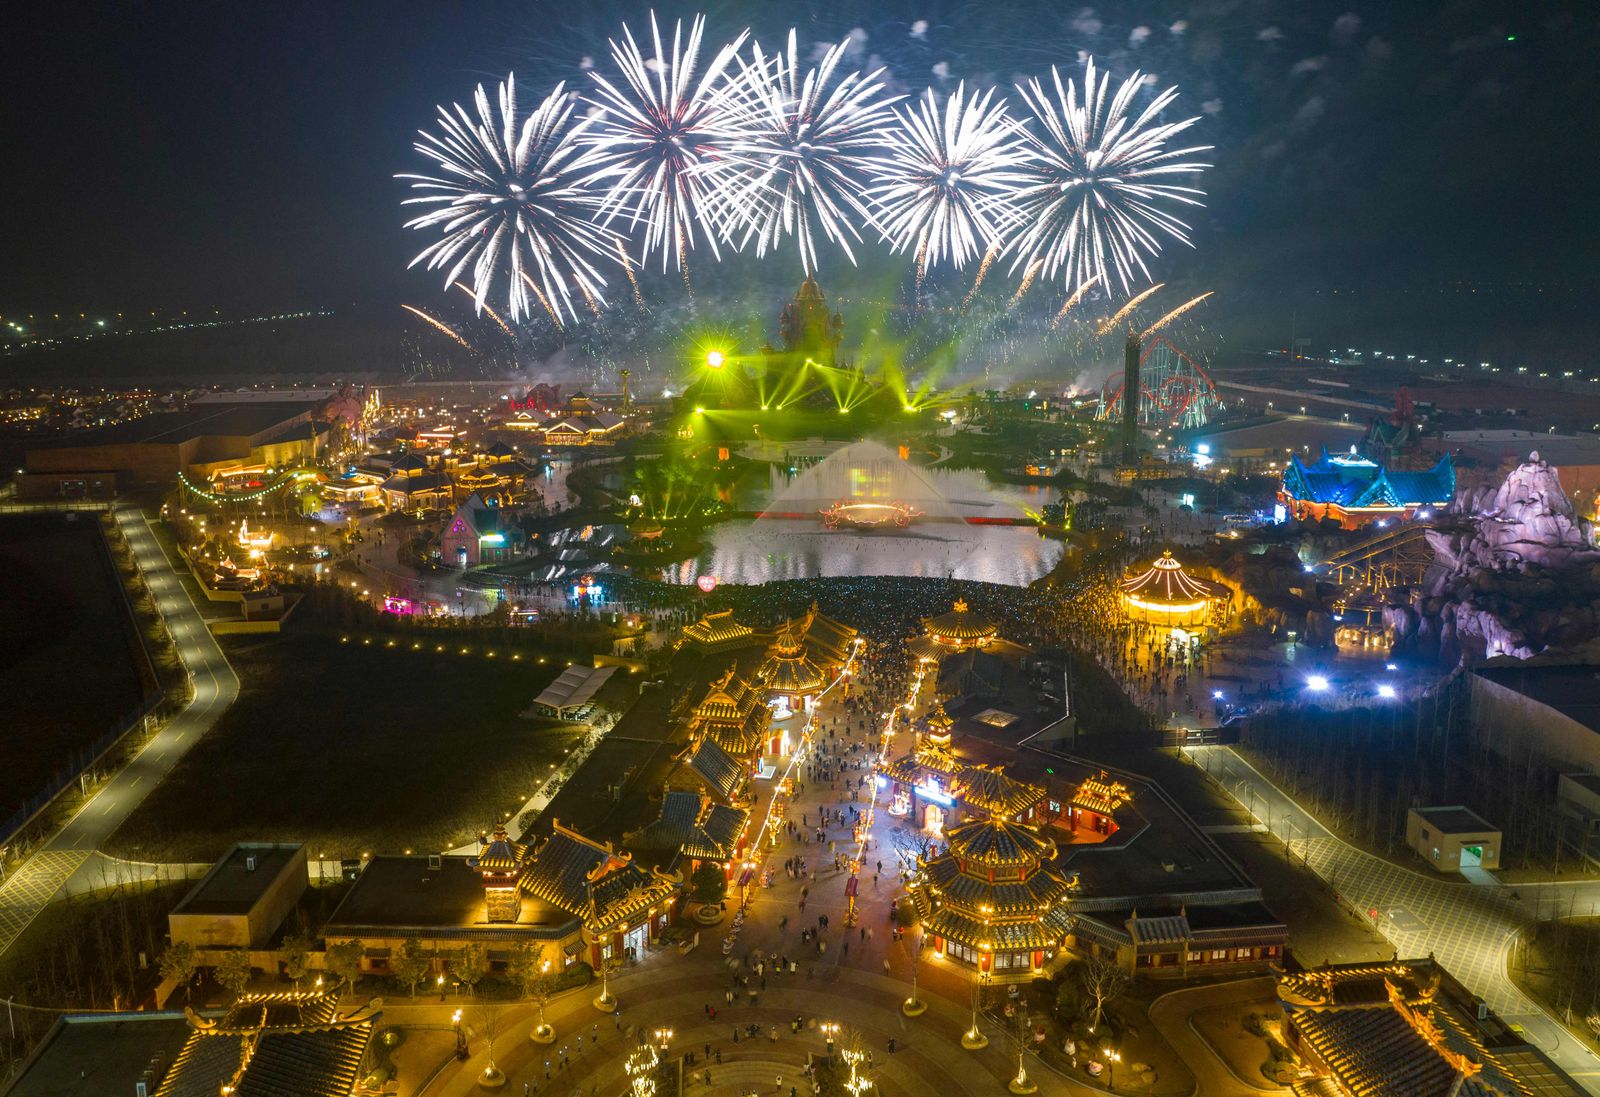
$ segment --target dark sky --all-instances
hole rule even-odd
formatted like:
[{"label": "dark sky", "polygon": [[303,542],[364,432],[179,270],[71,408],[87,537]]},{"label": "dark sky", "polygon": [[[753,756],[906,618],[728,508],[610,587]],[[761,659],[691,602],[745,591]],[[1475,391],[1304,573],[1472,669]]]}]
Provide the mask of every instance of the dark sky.
[{"label": "dark sky", "polygon": [[[751,23],[767,36],[799,17],[803,43],[862,29],[861,62],[884,62],[907,91],[954,78],[1005,83],[1090,51],[1120,74],[1139,66],[1182,88],[1182,107],[1205,114],[1199,138],[1217,146],[1192,251],[1175,247],[1155,274],[1215,290],[1240,317],[1269,315],[1344,291],[1349,322],[1406,312],[1455,316],[1443,284],[1534,282],[1557,323],[1569,308],[1588,320],[1600,234],[1600,18],[1593,3],[1200,0],[1186,3],[932,2],[741,4],[711,3],[714,34]],[[476,81],[516,67],[521,86],[578,78],[585,53],[604,62],[604,35],[622,19],[641,20],[645,4],[377,2],[30,4],[9,15],[0,90],[5,156],[0,228],[0,312],[385,305],[438,294],[428,276],[404,269],[420,242],[403,232],[396,172],[418,167],[409,140],[441,101],[468,98]]]}]

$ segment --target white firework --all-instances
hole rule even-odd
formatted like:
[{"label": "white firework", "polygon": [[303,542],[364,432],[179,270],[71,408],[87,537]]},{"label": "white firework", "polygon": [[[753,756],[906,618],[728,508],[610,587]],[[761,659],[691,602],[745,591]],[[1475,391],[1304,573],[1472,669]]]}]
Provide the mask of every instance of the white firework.
[{"label": "white firework", "polygon": [[940,108],[930,88],[914,107],[897,110],[897,124],[888,132],[889,155],[875,166],[876,181],[868,193],[876,207],[879,226],[895,251],[915,250],[919,271],[948,261],[958,270],[1011,229],[1015,215],[1009,198],[1021,178],[1022,142],[1016,123],[1008,116],[1004,99],[996,99],[993,89],[968,97],[962,83]]},{"label": "white firework", "polygon": [[591,74],[598,91],[592,102],[602,110],[583,139],[601,168],[591,179],[604,185],[595,216],[604,225],[623,217],[630,231],[642,227],[642,253],[645,258],[660,250],[664,270],[670,258],[684,262],[683,251],[695,245],[696,226],[716,255],[718,230],[712,193],[731,168],[726,159],[726,139],[729,133],[722,76],[749,35],[747,30],[721,49],[697,76],[705,19],[696,15],[685,37],[682,22],[674,23],[670,51],[665,50],[654,11],[650,15],[652,55],[647,60],[626,24],[620,40],[610,41],[612,55],[624,79],[617,85],[597,73]]},{"label": "white firework", "polygon": [[798,61],[796,33],[791,29],[785,50],[767,56],[756,42],[749,62],[742,58],[727,101],[735,113],[732,157],[739,174],[731,187],[721,188],[725,229],[741,248],[754,238],[759,256],[777,247],[785,236],[794,235],[806,274],[816,270],[816,233],[837,243],[854,264],[851,242],[862,240],[855,223],[874,224],[864,193],[869,171],[881,153],[896,97],[886,96],[882,68],[865,75],[854,70],[834,79],[850,39],[830,48],[816,67],[803,71]]},{"label": "white firework", "polygon": [[523,120],[518,117],[513,76],[499,84],[497,103],[492,105],[482,84],[475,90],[476,117],[459,104],[439,108],[438,133],[420,131],[415,150],[437,163],[439,175],[401,175],[418,194],[402,203],[427,207],[405,227],[443,233],[409,264],[444,270],[447,286],[469,270],[475,303],[481,307],[503,278],[506,310],[513,321],[529,317],[536,297],[558,322],[575,317],[574,294],[591,306],[603,301],[605,281],[596,263],[610,261],[619,236],[590,220],[597,201],[581,183],[595,163],[579,139],[588,122],[572,123],[573,99],[560,84]]},{"label": "white firework", "polygon": [[1111,94],[1111,77],[1097,72],[1092,58],[1086,62],[1081,102],[1077,86],[1052,67],[1053,97],[1037,78],[1017,87],[1037,123],[1028,130],[1028,160],[1014,201],[1022,227],[1009,245],[1015,256],[1012,269],[1038,263],[1050,279],[1062,273],[1069,289],[1097,276],[1109,288],[1112,273],[1126,291],[1132,281],[1150,279],[1144,260],[1159,253],[1163,237],[1189,243],[1189,226],[1171,211],[1172,204],[1200,207],[1203,191],[1180,182],[1211,166],[1192,158],[1211,146],[1168,148],[1168,142],[1198,121],[1198,116],[1168,123],[1157,122],[1161,113],[1177,99],[1177,88],[1167,88],[1136,115],[1130,111],[1145,77],[1136,71]]}]

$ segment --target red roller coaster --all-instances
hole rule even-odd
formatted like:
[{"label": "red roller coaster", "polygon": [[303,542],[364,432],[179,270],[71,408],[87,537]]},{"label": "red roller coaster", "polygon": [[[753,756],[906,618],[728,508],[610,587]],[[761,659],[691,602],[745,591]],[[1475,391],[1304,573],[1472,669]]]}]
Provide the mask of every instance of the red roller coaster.
[{"label": "red roller coaster", "polygon": [[[1138,417],[1141,423],[1150,426],[1195,427],[1204,425],[1221,407],[1221,400],[1209,375],[1163,336],[1157,336],[1142,352],[1140,362],[1140,401]],[[1097,416],[1100,420],[1118,420],[1123,414],[1124,376],[1120,371],[1108,377],[1102,390]]]}]

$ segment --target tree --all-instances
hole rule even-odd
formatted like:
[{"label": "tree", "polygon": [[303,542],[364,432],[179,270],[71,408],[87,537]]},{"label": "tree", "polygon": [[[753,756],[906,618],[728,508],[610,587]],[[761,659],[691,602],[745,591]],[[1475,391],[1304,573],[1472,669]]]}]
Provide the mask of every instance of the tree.
[{"label": "tree", "polygon": [[309,938],[299,934],[285,936],[279,949],[282,955],[285,974],[295,983],[297,992],[309,969],[309,961],[313,943]]},{"label": "tree", "polygon": [[1107,1007],[1124,993],[1132,982],[1132,975],[1114,958],[1092,953],[1080,960],[1077,966],[1078,976],[1091,1005],[1092,1013],[1088,1027],[1091,1033],[1097,1030]]},{"label": "tree", "polygon": [[161,955],[159,962],[159,972],[163,980],[171,980],[184,986],[186,1004],[189,1000],[193,977],[198,967],[198,959],[194,945],[188,942],[178,942],[169,946]]},{"label": "tree", "polygon": [[494,1060],[494,1045],[501,1028],[502,1016],[499,1002],[490,1001],[482,1004],[477,1008],[479,1027],[488,1043],[488,1064],[480,1076],[480,1081],[498,1084],[504,1077]]},{"label": "tree", "polygon": [[411,997],[415,997],[417,984],[425,977],[432,965],[432,957],[425,950],[420,940],[415,937],[408,937],[403,943],[393,962],[392,971],[398,981],[408,986]]},{"label": "tree", "polygon": [[476,985],[489,973],[489,962],[486,947],[480,944],[469,943],[450,957],[448,966],[451,973],[472,992]]},{"label": "tree", "polygon": [[248,951],[240,949],[227,951],[215,968],[214,974],[217,982],[236,997],[242,996],[251,978],[252,968]]},{"label": "tree", "polygon": [[345,988],[353,990],[361,974],[361,967],[365,949],[362,940],[356,939],[330,945],[327,949],[327,964],[329,969],[342,980],[341,994]]},{"label": "tree", "polygon": [[719,903],[727,894],[727,878],[721,867],[712,861],[702,861],[690,877],[691,893],[696,900],[703,903]]}]

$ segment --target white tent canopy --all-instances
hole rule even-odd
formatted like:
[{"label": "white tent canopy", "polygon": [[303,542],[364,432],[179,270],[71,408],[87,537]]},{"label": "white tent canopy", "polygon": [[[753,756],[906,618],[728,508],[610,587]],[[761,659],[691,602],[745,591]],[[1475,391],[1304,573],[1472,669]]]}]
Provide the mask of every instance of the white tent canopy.
[{"label": "white tent canopy", "polygon": [[541,708],[560,717],[568,710],[579,707],[590,701],[601,687],[616,670],[615,666],[596,667],[582,666],[572,666],[567,669],[535,698],[532,706],[537,709]]}]

